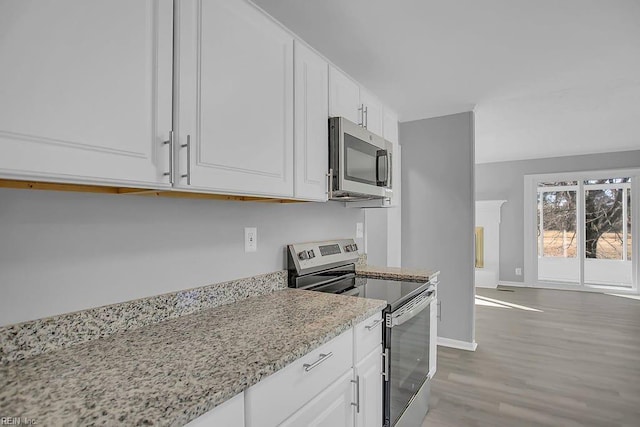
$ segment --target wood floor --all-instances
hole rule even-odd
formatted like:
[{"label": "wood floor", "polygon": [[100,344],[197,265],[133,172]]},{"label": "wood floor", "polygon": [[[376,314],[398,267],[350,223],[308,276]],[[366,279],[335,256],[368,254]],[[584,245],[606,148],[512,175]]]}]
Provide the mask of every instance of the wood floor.
[{"label": "wood floor", "polygon": [[438,370],[432,384],[431,407],[422,427],[510,426],[640,426],[640,301],[608,295],[578,292],[513,288],[500,288],[505,290],[478,289],[477,295],[541,310],[536,311],[476,305],[476,353],[438,347]]}]

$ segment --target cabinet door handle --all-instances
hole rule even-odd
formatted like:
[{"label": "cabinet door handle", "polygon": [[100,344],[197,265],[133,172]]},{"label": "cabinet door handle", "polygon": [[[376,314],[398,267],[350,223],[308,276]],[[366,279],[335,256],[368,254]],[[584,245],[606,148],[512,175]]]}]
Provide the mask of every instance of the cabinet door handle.
[{"label": "cabinet door handle", "polygon": [[360,114],[360,121],[358,124],[359,126],[364,127],[364,104],[361,104],[358,110]]},{"label": "cabinet door handle", "polygon": [[187,152],[187,170],[186,174],[182,174],[181,177],[187,179],[187,185],[191,185],[191,152],[191,140],[190,135],[187,135],[187,140],[186,144],[182,144],[181,146],[182,148],[186,148]]},{"label": "cabinet door handle", "polygon": [[163,145],[169,145],[169,171],[162,174],[169,177],[169,182],[172,186],[174,183],[174,172],[175,168],[174,159],[174,131],[169,131],[169,140],[163,141]]},{"label": "cabinet door handle", "polygon": [[363,117],[364,127],[367,128],[368,128],[368,106],[366,107],[364,107]]},{"label": "cabinet door handle", "polygon": [[327,174],[328,188],[327,192],[329,200],[333,198],[332,190],[333,184],[333,170],[334,169],[330,168],[328,173]]},{"label": "cabinet door handle", "polygon": [[384,360],[383,367],[383,372],[381,372],[381,373],[384,378],[385,382],[389,382],[389,349],[385,348],[384,352],[382,353],[381,354]]},{"label": "cabinet door handle", "polygon": [[370,325],[365,326],[366,329],[369,330],[370,330],[374,328],[383,322],[383,320],[382,318],[375,321]]},{"label": "cabinet door handle", "polygon": [[319,365],[334,355],[330,352],[325,354],[320,354],[320,358],[316,361],[310,364],[304,364],[303,366],[306,373]]},{"label": "cabinet door handle", "polygon": [[437,304],[437,318],[438,320],[442,320],[441,305],[441,301],[438,301]]},{"label": "cabinet door handle", "polygon": [[360,414],[360,384],[359,375],[357,375],[355,380],[351,380],[351,382],[356,384],[356,401],[354,404],[352,401],[351,405],[356,407],[356,412]]}]

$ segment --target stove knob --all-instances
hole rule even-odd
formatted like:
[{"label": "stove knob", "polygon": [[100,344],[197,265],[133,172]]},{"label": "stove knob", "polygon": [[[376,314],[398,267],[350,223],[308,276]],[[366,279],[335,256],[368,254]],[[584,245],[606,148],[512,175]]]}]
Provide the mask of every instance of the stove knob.
[{"label": "stove knob", "polygon": [[301,260],[305,260],[309,259],[309,255],[307,251],[302,251],[298,253],[298,258]]},{"label": "stove knob", "polygon": [[345,244],[344,249],[345,254],[346,252],[350,252],[350,245],[346,245]]},{"label": "stove knob", "polygon": [[356,243],[355,243],[350,246],[352,246],[352,250],[355,251],[359,250],[358,249],[358,247]]},{"label": "stove knob", "polygon": [[308,251],[308,255],[309,259],[314,258],[315,258],[315,254],[313,249]]}]

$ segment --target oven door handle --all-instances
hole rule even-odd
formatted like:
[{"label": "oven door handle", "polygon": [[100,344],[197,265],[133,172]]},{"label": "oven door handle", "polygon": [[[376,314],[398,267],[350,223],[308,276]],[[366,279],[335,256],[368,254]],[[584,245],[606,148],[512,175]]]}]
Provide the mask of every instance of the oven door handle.
[{"label": "oven door handle", "polygon": [[403,310],[402,308],[396,313],[391,313],[391,327],[398,326],[408,321],[414,317],[430,305],[435,298],[436,297],[432,295],[425,298],[417,304],[409,309]]}]

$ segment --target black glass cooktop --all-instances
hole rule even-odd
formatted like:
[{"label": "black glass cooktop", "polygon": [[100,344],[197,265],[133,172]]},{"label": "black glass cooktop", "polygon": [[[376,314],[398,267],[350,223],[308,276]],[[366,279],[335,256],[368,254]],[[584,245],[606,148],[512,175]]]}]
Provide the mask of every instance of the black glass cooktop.
[{"label": "black glass cooktop", "polygon": [[428,289],[429,283],[419,283],[388,280],[357,278],[351,278],[342,280],[323,286],[318,287],[313,290],[324,292],[368,298],[386,300],[389,305],[390,310],[393,311],[417,295]]}]

